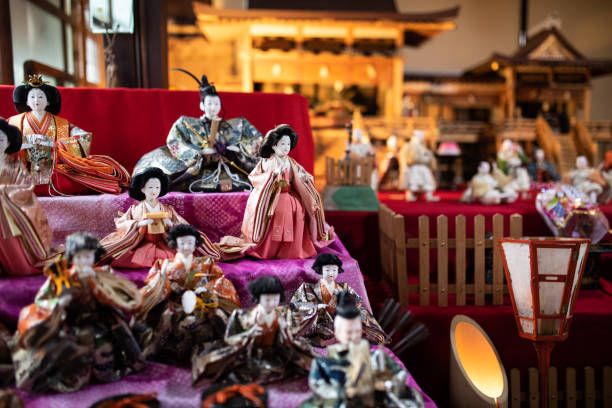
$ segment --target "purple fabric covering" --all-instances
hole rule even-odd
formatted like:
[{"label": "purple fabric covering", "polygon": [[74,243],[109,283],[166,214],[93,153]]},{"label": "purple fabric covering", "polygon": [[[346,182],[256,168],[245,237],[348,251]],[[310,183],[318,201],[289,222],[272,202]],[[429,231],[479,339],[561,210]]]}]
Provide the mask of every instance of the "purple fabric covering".
[{"label": "purple fabric covering", "polygon": [[[116,383],[89,386],[79,392],[62,395],[23,395],[28,407],[83,407],[107,396],[131,392],[143,393],[156,391],[164,406],[181,407],[196,407],[202,390],[191,389],[189,370],[181,368],[151,363],[145,371],[128,377]],[[125,194],[116,196],[109,195],[39,198],[54,232],[54,244],[63,243],[67,235],[79,231],[87,231],[100,238],[115,230],[113,218],[136,202]],[[195,194],[171,193],[159,199],[165,204],[171,205],[188,221],[206,234],[215,243],[224,235],[239,235],[248,193]],[[252,305],[247,289],[247,282],[262,275],[273,275],[278,277],[285,287],[287,300],[303,281],[316,282],[320,277],[310,268],[315,259],[293,260],[256,260],[252,258],[244,258],[230,263],[219,263],[227,278],[234,283],[244,308]],[[23,277],[0,277],[0,321],[14,328],[21,309],[32,302],[38,289],[44,283],[44,277],[40,275]],[[342,258],[344,273],[339,276],[339,281],[349,283],[362,297],[366,306],[370,308],[367,293],[358,263],[350,255],[337,238],[334,244],[319,251],[333,253]],[[294,407],[311,395],[305,380],[277,384],[269,388],[272,407]],[[141,286],[148,270],[118,270],[117,272],[127,277]],[[407,384],[421,390],[410,375]],[[426,395],[428,408],[437,406]]]},{"label": "purple fabric covering", "polygon": [[[86,407],[101,399],[114,395],[129,393],[145,393],[156,392],[162,407],[185,408],[191,408],[200,406],[201,394],[207,385],[200,388],[192,388],[189,369],[164,365],[156,363],[149,363],[147,369],[142,372],[131,375],[119,382],[90,386],[80,391],[67,394],[41,395],[21,393],[24,402],[28,408],[76,408]],[[308,386],[308,380],[304,379],[274,384],[266,387],[269,395],[269,406],[274,408],[295,407],[312,395]],[[406,384],[422,392],[415,380],[409,373]],[[423,394],[426,408],[435,408],[436,405],[427,395]],[[400,360],[393,356],[395,360],[404,367]]]}]

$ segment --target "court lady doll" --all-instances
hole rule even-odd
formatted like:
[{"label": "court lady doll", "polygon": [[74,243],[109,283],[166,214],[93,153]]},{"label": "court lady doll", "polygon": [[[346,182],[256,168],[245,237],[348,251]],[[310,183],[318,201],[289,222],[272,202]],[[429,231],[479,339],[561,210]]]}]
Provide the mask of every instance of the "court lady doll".
[{"label": "court lady doll", "polygon": [[139,329],[143,333],[141,346],[146,357],[174,365],[188,365],[191,360],[192,349],[197,345],[223,338],[228,319],[233,310],[240,307],[240,302],[233,284],[225,278],[222,269],[209,257],[200,257],[194,256],[195,249],[202,244],[201,233],[194,227],[187,224],[177,224],[168,231],[166,239],[169,246],[178,252],[173,258],[157,260],[145,280],[146,286],[141,289],[143,296],[143,306],[136,316]]},{"label": "court lady doll", "polygon": [[[107,254],[102,258],[102,262],[112,259],[111,265],[120,268],[149,268],[153,266],[157,259],[173,258],[176,251],[168,246],[165,241],[166,232],[174,225],[188,223],[173,208],[158,201],[158,197],[164,196],[168,190],[168,178],[161,169],[153,167],[145,170],[133,177],[129,190],[130,197],[140,202],[131,206],[125,213],[115,220],[117,230],[100,241]],[[214,259],[219,259],[219,253],[205,235],[201,233],[202,243],[197,249],[198,254],[210,256]]]},{"label": "court lady doll", "polygon": [[196,192],[205,191],[232,191],[252,189],[247,177],[257,163],[257,151],[262,139],[261,133],[245,118],[224,119],[220,116],[222,109],[222,101],[213,84],[209,83],[205,75],[199,80],[192,74],[184,70],[178,69],[194,78],[199,85],[200,105],[203,115],[199,118],[181,116],[173,125],[167,137],[166,145],[144,155],[135,166],[134,173],[139,172],[148,167],[153,166],[161,167],[171,178],[171,190]]},{"label": "court lady doll", "polygon": [[289,307],[279,305],[284,299],[284,288],[277,277],[263,276],[249,283],[248,288],[253,300],[258,305],[249,309],[236,309],[230,317],[223,341],[205,349],[192,359],[192,380],[196,386],[205,378],[211,378],[215,381],[221,381],[227,378],[234,382],[246,383],[251,382],[268,383],[306,375],[312,359],[317,355],[306,339],[300,336],[307,327],[296,325]]},{"label": "court lady doll", "polygon": [[[364,334],[369,341],[375,344],[383,343],[386,335],[370,311],[363,305],[361,297],[346,283],[336,281],[338,274],[343,272],[342,261],[334,254],[324,253],[318,255],[312,267],[317,274],[321,275],[321,279],[315,283],[303,282],[294,294],[290,304],[293,311],[296,312],[296,316],[301,316],[303,312],[308,311],[303,315],[308,316],[315,320],[309,326],[308,330],[304,335],[316,346],[323,346],[335,340],[334,333],[334,318],[336,313],[337,295],[343,291],[352,297],[360,313]],[[317,311],[312,313],[311,308]]]},{"label": "court lady doll", "polygon": [[263,259],[290,259],[307,258],[316,254],[317,249],[330,245],[334,238],[333,228],[326,226],[322,201],[314,185],[313,177],[288,154],[297,144],[299,135],[288,125],[280,125],[268,132],[260,149],[262,159],[249,176],[254,188],[248,199],[241,230],[242,237],[224,237],[217,246],[221,251],[223,256],[229,258],[238,254],[244,254]]},{"label": "court lady doll", "polygon": [[105,382],[115,381],[127,374],[145,367],[144,358],[127,324],[124,312],[132,313],[138,309],[142,299],[137,287],[130,281],[113,273],[108,267],[95,268],[94,263],[103,254],[103,250],[96,238],[86,233],[75,233],[67,237],[65,257],[50,264],[44,270],[47,280],[40,289],[33,303],[22,310],[19,316],[18,329],[12,353],[17,387],[25,391],[46,392],[52,391],[63,392],[76,391],[92,381]]},{"label": "court lady doll", "polygon": [[21,275],[36,274],[41,272],[42,268],[58,251],[51,248],[53,235],[46,216],[36,196],[33,191],[34,185],[29,173],[22,163],[16,158],[11,156],[19,151],[22,144],[22,136],[18,128],[8,124],[5,120],[0,118],[0,274]]}]

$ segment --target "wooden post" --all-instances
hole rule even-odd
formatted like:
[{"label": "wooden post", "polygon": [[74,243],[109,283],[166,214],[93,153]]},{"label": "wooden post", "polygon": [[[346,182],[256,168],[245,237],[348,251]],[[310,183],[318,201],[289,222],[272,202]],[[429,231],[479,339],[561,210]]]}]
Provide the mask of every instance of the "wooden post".
[{"label": "wooden post", "polygon": [[429,255],[430,257],[429,226],[429,217],[425,215],[421,215],[418,219],[419,249],[419,291],[420,297],[419,304],[422,306],[429,306],[430,270],[430,262]]},{"label": "wooden post", "polygon": [[585,123],[590,121],[591,99],[591,91],[589,88],[585,88],[583,92],[583,115],[582,119]]},{"label": "wooden post", "polygon": [[474,277],[475,305],[480,306],[485,304],[485,226],[485,220],[483,215],[480,214],[475,216],[474,221],[474,260],[475,268]]},{"label": "wooden post", "polygon": [[566,408],[576,408],[576,402],[577,398],[576,391],[576,373],[574,368],[568,367],[566,370],[566,385],[565,392]]},{"label": "wooden post", "polygon": [[532,367],[528,368],[529,380],[529,408],[539,408],[539,401],[540,399],[538,387],[538,370]]},{"label": "wooden post", "polygon": [[612,367],[606,366],[603,369],[603,387],[602,392],[603,408],[612,408]]},{"label": "wooden post", "polygon": [[517,369],[511,369],[511,380],[510,384],[511,390],[511,398],[510,402],[511,404],[511,408],[521,408],[521,388],[520,371]]},{"label": "wooden post", "polygon": [[518,238],[522,237],[523,233],[523,222],[522,215],[518,214],[512,214],[510,217],[510,236],[513,238]]},{"label": "wooden post", "polygon": [[588,366],[584,368],[584,382],[585,386],[584,401],[584,408],[595,408],[596,404],[595,381],[595,372],[593,368]]},{"label": "wooden post", "polygon": [[403,216],[395,214],[393,218],[393,228],[395,240],[395,255],[394,255],[396,262],[396,278],[399,301],[402,307],[407,307],[409,304],[409,292],[407,274],[406,251],[405,225]]},{"label": "wooden post", "polygon": [[437,218],[437,263],[438,271],[437,278],[438,306],[448,306],[448,218],[444,215],[439,215]]},{"label": "wooden post", "polygon": [[14,84],[13,61],[12,38],[9,0],[0,0],[0,54],[3,58],[0,58],[0,84],[10,85]]},{"label": "wooden post", "polygon": [[456,286],[456,305],[461,306],[466,305],[466,224],[465,215],[457,215],[455,219],[456,267],[456,274],[455,278]]},{"label": "wooden post", "polygon": [[504,234],[503,216],[500,214],[495,214],[493,217],[493,305],[499,305],[503,304],[503,289],[504,275],[502,261],[498,241],[499,239],[503,238]]},{"label": "wooden post", "polygon": [[559,395],[558,394],[558,376],[557,370],[554,366],[549,368],[548,394],[548,398],[549,408],[558,408]]}]

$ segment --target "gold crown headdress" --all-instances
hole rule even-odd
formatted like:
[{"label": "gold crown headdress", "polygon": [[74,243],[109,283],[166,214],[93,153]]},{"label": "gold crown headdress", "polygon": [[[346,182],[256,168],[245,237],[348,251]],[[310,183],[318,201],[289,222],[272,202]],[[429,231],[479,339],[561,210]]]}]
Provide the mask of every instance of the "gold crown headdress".
[{"label": "gold crown headdress", "polygon": [[47,81],[43,81],[42,76],[43,75],[37,74],[33,74],[28,76],[28,81],[23,84],[28,84],[33,87],[36,88],[40,87],[45,84],[49,82]]}]

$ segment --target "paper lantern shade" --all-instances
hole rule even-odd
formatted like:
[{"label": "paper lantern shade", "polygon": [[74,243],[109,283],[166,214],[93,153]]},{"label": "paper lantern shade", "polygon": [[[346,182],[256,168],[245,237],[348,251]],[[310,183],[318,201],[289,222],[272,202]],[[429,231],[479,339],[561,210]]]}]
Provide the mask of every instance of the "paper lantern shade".
[{"label": "paper lantern shade", "polygon": [[507,407],[508,395],[508,386],[507,377],[499,355],[489,337],[475,321],[464,315],[457,315],[452,319],[450,333],[451,350],[450,365],[450,378],[451,406],[459,408],[484,407]]}]

